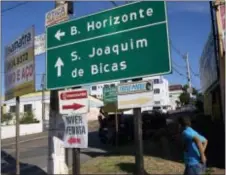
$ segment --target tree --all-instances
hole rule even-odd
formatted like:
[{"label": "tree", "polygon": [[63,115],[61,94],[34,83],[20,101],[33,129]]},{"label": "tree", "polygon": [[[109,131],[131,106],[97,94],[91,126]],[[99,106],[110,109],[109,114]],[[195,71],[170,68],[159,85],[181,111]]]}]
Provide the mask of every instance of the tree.
[{"label": "tree", "polygon": [[180,94],[179,98],[182,105],[184,105],[189,104],[190,98],[189,93],[185,92],[181,93],[183,94]]},{"label": "tree", "polygon": [[177,107],[179,107],[180,103],[179,99],[178,101],[177,99],[176,102]]}]

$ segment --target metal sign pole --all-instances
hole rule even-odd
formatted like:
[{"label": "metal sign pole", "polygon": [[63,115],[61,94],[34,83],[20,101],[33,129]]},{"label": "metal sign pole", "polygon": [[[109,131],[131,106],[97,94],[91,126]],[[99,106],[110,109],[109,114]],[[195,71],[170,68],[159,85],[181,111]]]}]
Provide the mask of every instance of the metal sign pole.
[{"label": "metal sign pole", "polygon": [[73,172],[73,175],[80,175],[80,149],[78,148],[72,148],[72,153],[73,151],[72,155],[73,157],[72,161],[73,159],[73,170],[72,168]]},{"label": "metal sign pole", "polygon": [[[80,148],[72,148],[72,159],[73,163],[72,172],[73,170],[72,174],[75,175],[80,175]],[[78,89],[82,87],[80,86],[78,87],[74,87],[71,89]]]},{"label": "metal sign pole", "polygon": [[116,135],[116,139],[115,137],[116,141],[115,139],[116,143],[116,147],[118,147],[118,118],[117,109],[116,107],[115,120],[115,125]]},{"label": "metal sign pole", "polygon": [[[144,167],[143,150],[143,145],[142,128],[142,121],[141,108],[135,108],[133,109],[134,119],[134,129],[135,147],[135,174],[144,175]],[[131,81],[139,81],[143,79],[141,79],[134,79]]]},{"label": "metal sign pole", "polygon": [[20,115],[19,117],[20,113],[20,98],[18,95],[16,98],[16,174],[19,175],[20,173],[20,152],[19,148],[20,149],[19,145],[20,129]]}]

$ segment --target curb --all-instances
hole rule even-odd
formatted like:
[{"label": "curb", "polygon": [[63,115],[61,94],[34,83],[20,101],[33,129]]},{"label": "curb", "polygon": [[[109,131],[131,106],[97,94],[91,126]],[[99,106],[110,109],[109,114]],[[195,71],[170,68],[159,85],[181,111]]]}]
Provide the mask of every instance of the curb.
[{"label": "curb", "polygon": [[[45,138],[48,138],[48,136],[40,136],[42,137],[38,137],[26,140],[18,142],[21,143],[25,143],[30,141],[37,140]],[[9,146],[17,144],[15,143],[9,143],[7,144],[2,144],[1,147]]]}]

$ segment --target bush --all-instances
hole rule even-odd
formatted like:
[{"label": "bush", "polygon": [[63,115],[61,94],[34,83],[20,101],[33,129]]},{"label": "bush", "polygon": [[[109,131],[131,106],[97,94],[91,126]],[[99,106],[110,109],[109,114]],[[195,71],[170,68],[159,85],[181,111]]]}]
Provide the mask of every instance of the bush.
[{"label": "bush", "polygon": [[7,126],[12,119],[13,119],[13,117],[12,113],[6,113],[2,115],[1,119],[1,123],[6,123]]},{"label": "bush", "polygon": [[40,121],[35,118],[32,112],[26,112],[26,114],[25,112],[23,116],[20,120],[20,124],[26,124],[35,123],[39,123]]}]

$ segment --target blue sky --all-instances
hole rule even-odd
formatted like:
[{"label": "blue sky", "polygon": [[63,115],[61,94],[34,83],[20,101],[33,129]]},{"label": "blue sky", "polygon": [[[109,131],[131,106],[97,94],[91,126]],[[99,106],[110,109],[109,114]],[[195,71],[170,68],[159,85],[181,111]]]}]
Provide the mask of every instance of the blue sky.
[{"label": "blue sky", "polygon": [[[208,2],[167,2],[168,19],[169,27],[169,35],[174,46],[182,53],[188,52],[189,54],[190,65],[194,73],[199,73],[199,59],[204,45],[207,39],[211,26],[209,4]],[[2,60],[4,60],[4,46],[10,43],[32,25],[35,25],[35,31],[36,35],[44,33],[45,29],[44,25],[45,17],[45,13],[54,8],[54,2],[28,2],[28,3],[11,10],[7,11],[2,14],[2,54]],[[106,9],[112,8],[113,4],[110,2],[98,2],[100,1],[93,2],[77,1],[74,5],[74,16],[78,17],[97,12]],[[36,89],[40,89],[41,79],[41,75],[45,70],[45,59],[44,55],[36,56]],[[181,74],[186,75],[185,62],[177,52],[173,49],[171,49],[171,53],[174,64],[173,65]],[[178,74],[177,72],[173,71],[173,73],[165,76],[169,81],[170,84],[185,84],[187,81],[185,77]],[[2,10],[7,9],[21,3],[22,2],[2,2]],[[199,77],[192,75],[192,82],[193,86],[199,89],[200,87],[200,82]],[[4,68],[3,66],[1,72],[2,76],[3,94],[4,92]],[[124,2],[115,2],[118,4],[124,4]]]}]

